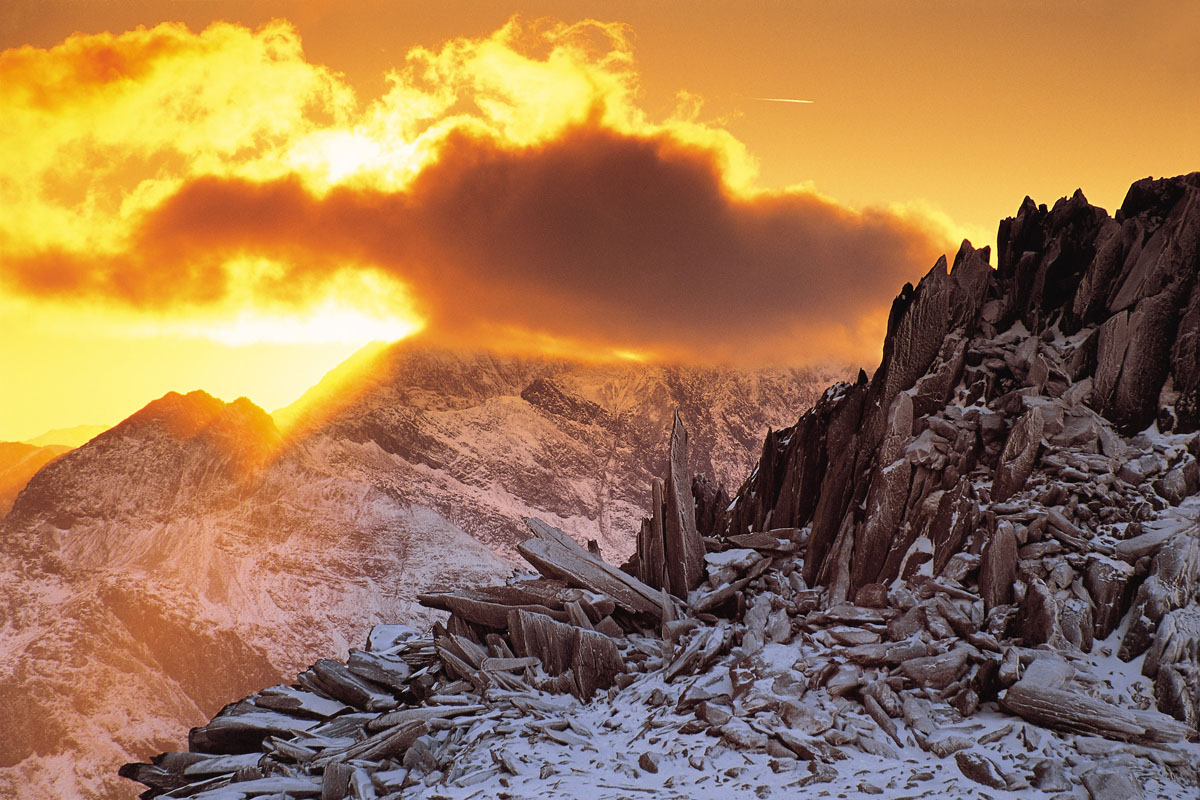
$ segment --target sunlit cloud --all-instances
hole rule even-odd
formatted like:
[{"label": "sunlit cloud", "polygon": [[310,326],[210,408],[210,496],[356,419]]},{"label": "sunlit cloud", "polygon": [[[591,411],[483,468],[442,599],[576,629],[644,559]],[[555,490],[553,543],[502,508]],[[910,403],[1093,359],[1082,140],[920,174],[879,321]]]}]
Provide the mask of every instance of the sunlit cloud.
[{"label": "sunlit cloud", "polygon": [[945,221],[913,211],[851,210],[807,188],[770,192],[756,189],[757,162],[728,130],[701,120],[695,98],[683,96],[675,114],[653,120],[638,106],[639,84],[629,31],[619,24],[511,21],[491,36],[414,49],[387,78],[387,90],[374,99],[358,98],[338,74],[307,60],[295,29],[280,20],[255,30],[220,22],[197,34],[172,23],[122,34],[76,35],[50,50],[27,47],[0,53],[0,96],[7,122],[0,130],[0,202],[13,212],[0,219],[0,288],[45,301],[81,300],[106,305],[144,325],[228,343],[397,339],[420,329],[447,342],[634,358],[868,358],[876,351],[890,300],[899,284],[919,276],[947,244]]}]

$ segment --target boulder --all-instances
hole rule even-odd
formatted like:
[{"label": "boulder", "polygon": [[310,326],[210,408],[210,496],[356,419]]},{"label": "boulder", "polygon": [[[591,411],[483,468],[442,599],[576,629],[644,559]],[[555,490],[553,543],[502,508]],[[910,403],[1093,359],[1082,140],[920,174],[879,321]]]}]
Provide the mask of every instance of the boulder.
[{"label": "boulder", "polygon": [[967,668],[968,653],[965,649],[957,648],[949,652],[938,655],[908,659],[899,665],[900,672],[920,686],[938,689],[944,688],[962,676]]},{"label": "boulder", "polygon": [[1083,774],[1081,779],[1092,800],[1141,800],[1144,796],[1140,781],[1135,778],[1127,766],[1099,766]]},{"label": "boulder", "polygon": [[1044,792],[1063,792],[1071,789],[1071,784],[1066,776],[1062,760],[1042,759],[1033,766],[1033,778],[1032,785]]},{"label": "boulder", "polygon": [[1021,490],[1032,471],[1036,462],[1044,424],[1043,413],[1040,407],[1033,407],[1017,421],[1010,432],[996,469],[991,492],[992,503],[1002,502]]},{"label": "boulder", "polygon": [[1139,655],[1149,647],[1153,640],[1160,621],[1168,612],[1185,605],[1192,590],[1200,576],[1200,529],[1193,528],[1173,535],[1160,548],[1152,563],[1150,575],[1139,588],[1133,604],[1131,621],[1118,651],[1118,657],[1126,662]]},{"label": "boulder", "polygon": [[1088,558],[1084,576],[1084,585],[1094,603],[1094,638],[1104,640],[1115,630],[1132,598],[1131,585],[1134,569],[1130,564],[1097,555],[1091,554]]},{"label": "boulder", "polygon": [[1200,605],[1194,604],[1174,610],[1164,615],[1155,633],[1155,637],[1143,664],[1143,674],[1154,678],[1154,692],[1159,710],[1196,728],[1200,725]]},{"label": "boulder", "polygon": [[988,541],[983,550],[978,582],[979,590],[986,610],[1012,602],[1013,594],[1013,585],[1017,571],[1017,544],[1014,530],[1011,524],[997,526],[997,531]]},{"label": "boulder", "polygon": [[1061,642],[1062,633],[1059,618],[1059,607],[1048,586],[1039,578],[1034,577],[1029,583],[1020,612],[1020,635],[1027,647],[1039,644]]},{"label": "boulder", "polygon": [[996,764],[978,752],[963,750],[955,753],[955,761],[961,773],[971,780],[994,789],[1007,789],[1007,783]]}]

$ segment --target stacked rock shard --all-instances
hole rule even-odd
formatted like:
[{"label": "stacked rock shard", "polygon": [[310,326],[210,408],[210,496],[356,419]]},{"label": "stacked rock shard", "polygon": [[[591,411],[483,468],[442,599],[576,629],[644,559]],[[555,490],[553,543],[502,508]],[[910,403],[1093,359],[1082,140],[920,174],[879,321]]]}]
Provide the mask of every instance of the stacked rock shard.
[{"label": "stacked rock shard", "polygon": [[[687,435],[676,419],[666,480],[654,484],[652,512],[637,536],[637,554],[620,571],[545,523],[530,520],[534,536],[519,549],[541,576],[425,595],[422,602],[451,613],[429,636],[380,628],[366,651],[352,651],[347,664],[323,659],[291,686],[268,689],[230,706],[190,736],[190,753],[167,753],[121,772],[151,787],[145,796],[240,798],[274,793],[322,798],[491,794],[569,796],[581,764],[590,764],[589,787],[702,797],[844,780],[862,793],[918,787],[934,773],[910,768],[915,756],[946,763],[961,780],[1005,792],[1077,790],[1104,797],[1115,786],[1172,796],[1195,790],[1200,699],[1200,344],[1200,174],[1135,183],[1114,219],[1076,194],[1048,209],[1029,200],[999,228],[997,270],[988,266],[989,253],[964,243],[949,270],[942,260],[914,287],[906,285],[892,306],[882,364],[872,377],[833,386],[794,426],[768,434],[757,467],[727,506],[723,489],[683,474]],[[869,756],[871,775],[843,766]]]}]

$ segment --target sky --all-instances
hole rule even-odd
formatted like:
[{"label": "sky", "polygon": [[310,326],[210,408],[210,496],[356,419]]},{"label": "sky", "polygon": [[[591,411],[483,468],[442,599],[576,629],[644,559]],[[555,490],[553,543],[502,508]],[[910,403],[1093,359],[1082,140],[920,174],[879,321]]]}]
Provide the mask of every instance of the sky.
[{"label": "sky", "polygon": [[1189,2],[707,2],[208,2],[8,1],[0,15],[0,365],[0,440],[31,438],[50,428],[115,422],[167,391],[201,388],[229,400],[244,394],[269,410],[284,406],[365,342],[417,334],[439,343],[594,358],[785,363],[832,361],[876,365],[891,298],[966,237],[985,245],[1027,194],[1046,204],[1081,187],[1092,202],[1114,210],[1133,180],[1200,169],[1200,8]]}]

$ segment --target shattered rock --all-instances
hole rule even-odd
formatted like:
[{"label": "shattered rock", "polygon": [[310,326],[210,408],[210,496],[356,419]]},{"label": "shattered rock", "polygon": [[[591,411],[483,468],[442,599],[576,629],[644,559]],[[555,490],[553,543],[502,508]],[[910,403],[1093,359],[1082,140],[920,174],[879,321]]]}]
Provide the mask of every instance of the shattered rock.
[{"label": "shattered rock", "polygon": [[942,689],[963,676],[967,666],[967,651],[963,649],[956,649],[947,653],[920,658],[912,658],[900,664],[899,669],[907,677],[918,685],[931,688]]},{"label": "shattered rock", "polygon": [[1044,759],[1033,765],[1033,778],[1032,785],[1043,792],[1062,792],[1071,790],[1071,784],[1067,779],[1062,762],[1057,760]]},{"label": "shattered rock", "polygon": [[998,767],[987,758],[975,752],[965,751],[955,752],[955,761],[963,775],[976,782],[994,789],[1007,789],[1007,783],[1001,774]]},{"label": "shattered rock", "polygon": [[1003,502],[1021,489],[1032,472],[1036,461],[1044,424],[1044,418],[1040,407],[1034,407],[1015,423],[1003,450],[993,483],[991,493],[993,502]]},{"label": "shattered rock", "polygon": [[1083,774],[1081,778],[1092,800],[1139,800],[1144,797],[1140,784],[1125,767],[1098,767]]}]

